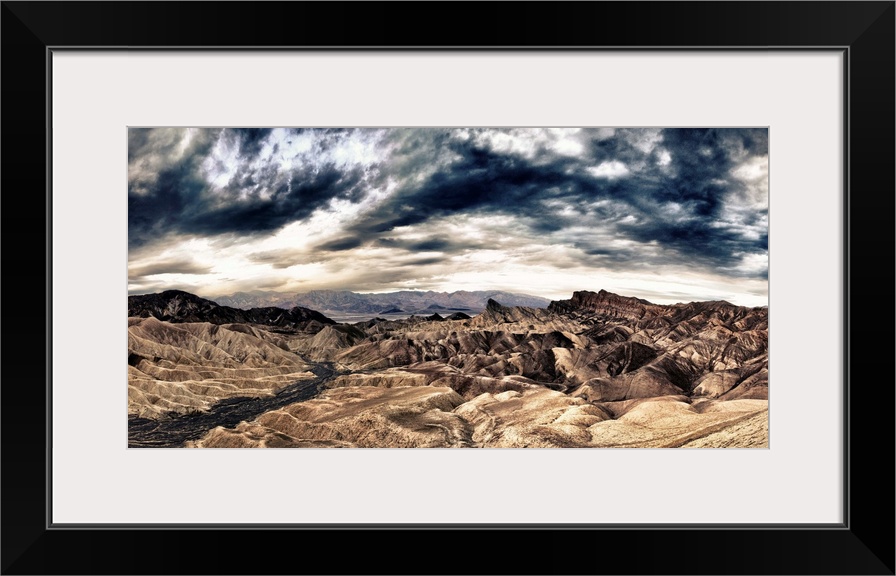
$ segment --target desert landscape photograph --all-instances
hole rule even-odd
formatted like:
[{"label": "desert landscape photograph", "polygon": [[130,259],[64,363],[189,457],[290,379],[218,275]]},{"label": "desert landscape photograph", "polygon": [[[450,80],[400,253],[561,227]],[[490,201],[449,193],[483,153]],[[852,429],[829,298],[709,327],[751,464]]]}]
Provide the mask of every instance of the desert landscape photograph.
[{"label": "desert landscape photograph", "polygon": [[133,128],[128,129],[128,192],[127,447],[132,448],[763,448],[769,447],[768,280],[768,128],[473,127],[469,128]]}]

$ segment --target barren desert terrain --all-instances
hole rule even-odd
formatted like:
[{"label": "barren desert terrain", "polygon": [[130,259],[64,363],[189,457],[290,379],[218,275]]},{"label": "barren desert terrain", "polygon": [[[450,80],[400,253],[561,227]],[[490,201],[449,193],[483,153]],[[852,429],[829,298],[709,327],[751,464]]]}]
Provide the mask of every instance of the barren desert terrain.
[{"label": "barren desert terrain", "polygon": [[747,308],[720,301],[660,305],[602,291],[576,291],[569,300],[552,301],[546,308],[505,306],[491,298],[479,313],[437,313],[397,320],[377,318],[351,324],[336,322],[318,312],[303,307],[235,309],[180,291],[129,297],[128,336],[129,446],[140,447],[767,447],[768,443],[768,308]]}]

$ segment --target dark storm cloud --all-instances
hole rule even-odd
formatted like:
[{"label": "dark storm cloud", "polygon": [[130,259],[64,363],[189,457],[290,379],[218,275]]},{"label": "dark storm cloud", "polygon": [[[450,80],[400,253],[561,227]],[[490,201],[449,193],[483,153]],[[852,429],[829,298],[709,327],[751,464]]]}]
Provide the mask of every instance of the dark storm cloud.
[{"label": "dark storm cloud", "polygon": [[243,128],[227,131],[227,134],[232,135],[237,141],[239,149],[240,155],[246,157],[255,157],[260,153],[263,141],[270,136],[271,129],[267,128]]},{"label": "dark storm cloud", "polygon": [[[638,223],[618,223],[615,228],[622,236],[642,242],[656,241],[664,247],[677,250],[683,259],[721,267],[735,267],[743,254],[768,250],[767,233],[756,239],[746,238],[736,230],[719,225],[724,207],[731,197],[744,194],[743,184],[732,180],[729,174],[741,152],[767,151],[767,140],[755,131],[709,130],[666,130],[663,134],[663,146],[671,155],[670,170],[675,176],[663,177],[654,173],[620,181],[613,188],[613,197],[617,200],[625,199]],[[767,209],[757,211],[747,217],[747,224],[757,224],[762,216],[768,213]]]},{"label": "dark storm cloud", "polygon": [[345,238],[341,238],[318,245],[315,249],[334,252],[351,250],[360,246],[364,243],[360,238],[346,237]]},{"label": "dark storm cloud", "polygon": [[173,260],[163,261],[141,266],[134,267],[129,270],[129,276],[136,278],[161,274],[206,274],[211,271],[211,267],[198,264],[191,260],[182,259],[178,260]]},{"label": "dark storm cloud", "polygon": [[256,252],[246,255],[249,262],[268,265],[275,269],[285,269],[298,264],[306,264],[317,260],[309,256],[307,252],[303,250],[277,250],[275,251]]},{"label": "dark storm cloud", "polygon": [[357,200],[366,192],[360,185],[363,175],[360,170],[341,171],[332,166],[324,166],[316,172],[295,172],[285,179],[278,179],[276,175],[261,181],[238,182],[242,188],[259,188],[270,191],[272,195],[269,199],[251,198],[244,202],[233,202],[220,207],[206,206],[201,212],[186,214],[184,227],[194,232],[209,234],[228,232],[244,233],[269,232],[297,220],[302,220],[334,198]]},{"label": "dark storm cloud", "polygon": [[[578,194],[584,192],[581,179],[563,172],[571,164],[571,160],[557,160],[547,165],[537,166],[515,155],[495,153],[483,148],[453,141],[444,142],[445,151],[457,159],[444,169],[434,173],[424,182],[405,186],[395,195],[383,203],[362,222],[352,228],[363,234],[374,234],[392,231],[397,227],[413,225],[435,218],[457,213],[497,212],[509,215],[531,215],[536,202],[550,194],[547,190],[558,185],[573,186]],[[417,167],[422,171],[427,163],[424,159]],[[409,163],[412,171],[415,163]]]},{"label": "dark storm cloud", "polygon": [[425,266],[444,263],[446,260],[445,258],[437,257],[429,257],[427,258],[421,258],[413,259],[403,263],[402,266],[414,267]]},{"label": "dark storm cloud", "polygon": [[587,244],[578,243],[573,245],[582,250],[586,254],[590,256],[597,256],[596,263],[610,262],[619,263],[633,263],[637,264],[640,256],[637,250],[610,249],[591,246]]},{"label": "dark storm cloud", "polygon": [[[579,249],[583,263],[621,269],[668,265],[686,265],[731,276],[766,277],[768,272],[740,266],[745,256],[767,252],[767,208],[749,182],[734,175],[740,166],[769,152],[766,129],[680,129],[584,130],[575,136],[582,150],[563,150],[541,131],[424,129],[391,129],[378,145],[376,161],[345,162],[331,151],[350,138],[366,138],[373,130],[334,130],[292,131],[286,140],[277,140],[270,130],[200,130],[187,140],[184,132],[140,130],[129,130],[129,243],[135,249],[171,234],[242,236],[273,232],[288,224],[305,219],[337,198],[356,204],[389,183],[391,190],[366,206],[350,224],[332,230],[333,236],[315,247],[334,256],[365,246],[413,252],[439,252],[448,255],[535,239],[545,243],[560,242]],[[429,231],[451,216],[496,216],[506,221],[506,233],[491,231],[474,239]],[[250,260],[282,269],[309,259],[308,254],[250,254]],[[289,148],[293,140],[310,136],[312,141],[300,162]],[[512,138],[528,139],[532,146],[512,147]],[[420,262],[395,263],[396,268],[425,265]],[[415,234],[407,237],[405,227],[414,227]]]},{"label": "dark storm cloud", "polygon": [[[301,163],[283,171],[277,162],[283,157],[276,143],[266,158],[262,158],[261,153],[271,132],[267,129],[198,130],[199,136],[190,140],[185,153],[177,154],[185,140],[181,137],[160,138],[152,129],[129,129],[129,160],[132,167],[142,164],[146,169],[132,169],[129,178],[128,213],[130,246],[137,247],[172,233],[211,235],[226,233],[251,234],[274,231],[287,224],[305,218],[334,199],[357,201],[366,194],[371,172],[360,167],[338,166],[332,161],[322,160],[318,163]],[[338,138],[343,131],[321,130],[320,137]],[[228,174],[219,188],[212,181],[217,174]],[[228,155],[217,157],[213,152],[216,146],[228,151]]]},{"label": "dark storm cloud", "polygon": [[[618,131],[613,138],[593,139],[588,148],[591,156],[572,158],[542,150],[536,161],[511,153],[498,153],[471,141],[450,140],[443,132],[434,135],[428,147],[419,134],[412,139],[412,147],[438,150],[453,159],[422,182],[404,186],[350,230],[359,237],[378,237],[401,227],[416,225],[452,214],[499,214],[528,223],[534,234],[551,234],[575,226],[598,226],[639,243],[657,242],[665,247],[664,258],[718,268],[736,268],[744,254],[767,250],[767,234],[750,240],[735,227],[720,225],[723,209],[731,195],[742,194],[744,184],[731,179],[730,170],[746,157],[767,152],[766,130],[703,130],[659,130],[645,139],[643,131]],[[604,256],[604,263],[636,262],[640,256],[636,248],[622,249],[592,244],[586,235],[575,242],[588,254]],[[419,154],[419,160],[406,159],[401,172],[411,174],[424,169],[434,161],[429,154]],[[604,162],[626,166],[625,177],[605,178],[595,176]],[[744,215],[744,225],[757,225],[766,210]],[[612,200],[612,208],[590,208],[596,201]],[[423,246],[404,245],[408,249],[427,249]],[[437,242],[432,249],[441,249]]]},{"label": "dark storm cloud", "polygon": [[142,154],[148,153],[147,147],[150,130],[146,129],[129,128],[128,133],[128,158],[129,164]]},{"label": "dark storm cloud", "polygon": [[456,240],[440,236],[419,240],[413,240],[387,237],[378,239],[377,244],[384,247],[397,248],[413,252],[427,252],[431,251],[456,253],[471,249],[486,248],[481,242],[477,242],[460,239]]}]

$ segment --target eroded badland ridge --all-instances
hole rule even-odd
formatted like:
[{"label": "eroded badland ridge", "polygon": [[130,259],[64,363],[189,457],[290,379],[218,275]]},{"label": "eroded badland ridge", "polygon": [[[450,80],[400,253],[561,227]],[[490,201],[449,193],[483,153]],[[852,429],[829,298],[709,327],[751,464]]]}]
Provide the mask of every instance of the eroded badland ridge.
[{"label": "eroded badland ridge", "polygon": [[768,313],[765,307],[747,308],[720,301],[662,305],[601,291],[578,291],[568,300],[551,302],[546,308],[505,306],[493,299],[474,317],[461,313],[340,324],[315,311],[304,307],[236,309],[180,291],[129,297],[129,421],[131,446],[254,447],[766,447],[768,442]]}]

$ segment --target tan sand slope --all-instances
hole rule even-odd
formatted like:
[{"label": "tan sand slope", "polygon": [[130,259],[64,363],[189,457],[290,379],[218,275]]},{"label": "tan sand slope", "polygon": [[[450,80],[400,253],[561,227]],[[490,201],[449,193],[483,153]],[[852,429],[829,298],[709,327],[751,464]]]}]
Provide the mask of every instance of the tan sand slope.
[{"label": "tan sand slope", "polygon": [[207,323],[191,323],[173,324],[152,318],[128,318],[128,413],[143,417],[156,417],[167,412],[185,413],[208,409],[210,405],[222,399],[237,396],[264,396],[300,379],[314,377],[307,370],[307,366],[297,355],[284,349],[285,344],[266,331],[242,325],[215,325]]},{"label": "tan sand slope", "polygon": [[675,396],[628,401],[614,407],[617,411],[538,386],[527,386],[522,391],[510,390],[496,394],[484,393],[466,402],[450,388],[426,386],[386,388],[363,386],[337,388],[325,392],[321,397],[262,414],[252,422],[244,422],[232,429],[216,428],[191,447],[297,447],[334,446],[357,447],[542,447],[766,447],[768,443],[767,404],[766,400],[704,401],[695,407]]},{"label": "tan sand slope", "polygon": [[250,423],[243,422],[234,429],[215,428],[199,441],[187,445],[191,447],[261,447],[265,446],[296,447],[319,446],[374,447],[464,447],[470,445],[470,432],[465,421],[451,411],[464,401],[458,394],[448,388],[423,386],[396,388],[356,387],[331,389],[316,399],[290,405],[282,409],[266,412]]}]

